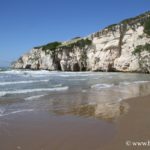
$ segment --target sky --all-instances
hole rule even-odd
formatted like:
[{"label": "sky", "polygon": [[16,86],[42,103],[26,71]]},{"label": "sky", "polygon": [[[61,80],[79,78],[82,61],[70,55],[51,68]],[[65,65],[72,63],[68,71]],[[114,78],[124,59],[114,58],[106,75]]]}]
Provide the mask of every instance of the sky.
[{"label": "sky", "polygon": [[111,24],[117,23],[124,19],[136,16],[149,10],[150,10],[150,0],[0,0],[0,66],[5,65],[15,60],[25,53],[29,51],[32,47],[42,45],[50,42],[57,41],[65,41],[73,38],[79,36],[86,36],[94,32],[98,31]]}]

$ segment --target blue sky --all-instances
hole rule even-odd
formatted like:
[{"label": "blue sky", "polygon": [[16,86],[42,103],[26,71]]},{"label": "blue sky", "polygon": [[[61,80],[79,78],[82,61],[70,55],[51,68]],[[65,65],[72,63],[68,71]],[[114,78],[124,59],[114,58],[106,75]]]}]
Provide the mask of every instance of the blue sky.
[{"label": "blue sky", "polygon": [[16,59],[24,53],[30,50],[32,47],[44,44],[50,42],[60,40],[58,41],[68,40],[74,37],[79,36],[85,36],[93,32],[95,32],[111,24],[116,23],[126,18],[132,17],[144,12],[150,10],[150,0],[0,0],[0,66],[2,62],[12,61]]}]

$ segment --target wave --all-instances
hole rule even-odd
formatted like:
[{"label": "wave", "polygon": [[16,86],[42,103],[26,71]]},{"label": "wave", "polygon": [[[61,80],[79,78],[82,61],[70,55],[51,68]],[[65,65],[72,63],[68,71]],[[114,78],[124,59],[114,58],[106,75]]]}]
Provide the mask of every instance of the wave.
[{"label": "wave", "polygon": [[27,89],[15,91],[0,91],[0,97],[4,96],[8,94],[23,94],[35,92],[50,91],[62,91],[67,90],[70,88],[66,86],[67,87],[60,87],[52,88],[48,88],[34,89]]},{"label": "wave", "polygon": [[6,70],[8,71],[4,71],[0,72],[0,74],[2,74],[7,75],[5,74],[10,75],[16,75],[26,77],[45,77],[51,75],[51,72],[46,70],[40,70],[36,71],[30,70]]},{"label": "wave", "polygon": [[125,81],[126,82],[120,82],[119,85],[128,85],[139,84],[150,83],[150,81],[135,81],[131,82],[133,81],[129,82]]},{"label": "wave", "polygon": [[8,74],[49,74],[50,72],[51,71],[41,70],[37,71],[29,70],[6,70],[8,71],[3,71],[3,73]]},{"label": "wave", "polygon": [[109,88],[114,86],[114,84],[95,84],[91,86],[91,88],[96,89],[102,89]]},{"label": "wave", "polygon": [[88,79],[69,79],[67,80],[74,81],[86,81]]},{"label": "wave", "polygon": [[136,81],[133,83],[137,84],[146,83],[150,83],[150,81]]},{"label": "wave", "polygon": [[0,114],[2,114],[6,111],[5,110],[4,108],[0,108]]},{"label": "wave", "polygon": [[33,109],[25,109],[21,110],[18,110],[7,113],[2,112],[4,113],[0,113],[0,117],[7,116],[13,114],[25,112],[31,112],[35,110]]},{"label": "wave", "polygon": [[95,76],[95,74],[86,74],[76,73],[72,74],[74,73],[69,73],[67,74],[57,74],[58,76],[63,77],[84,77]]},{"label": "wave", "polygon": [[24,84],[33,83],[44,82],[48,82],[50,80],[32,80],[28,81],[23,81],[9,82],[1,82],[0,85],[5,85],[18,84]]},{"label": "wave", "polygon": [[134,83],[130,82],[124,81],[126,82],[121,82],[120,81],[119,86],[122,85],[120,86],[124,85],[122,86],[126,85],[130,85]]},{"label": "wave", "polygon": [[52,76],[67,77],[75,77],[77,76],[82,77],[95,76],[96,74],[92,72],[65,72],[55,71],[39,70],[9,70],[1,72],[0,73],[7,74],[15,75],[28,76],[37,77]]},{"label": "wave", "polygon": [[45,96],[46,95],[39,95],[35,96],[31,96],[24,99],[24,100],[28,101],[32,101],[33,100],[38,99]]},{"label": "wave", "polygon": [[132,86],[138,84],[150,83],[150,81],[134,81],[130,82],[124,81],[125,82],[120,82],[120,83],[116,85],[114,84],[95,84],[90,87],[93,89],[98,89],[96,90],[101,89],[105,89],[113,87],[120,88],[126,86]]},{"label": "wave", "polygon": [[86,93],[88,91],[86,90],[82,90],[82,93]]},{"label": "wave", "polygon": [[56,87],[61,87],[63,85],[61,84],[57,84],[52,86]]}]

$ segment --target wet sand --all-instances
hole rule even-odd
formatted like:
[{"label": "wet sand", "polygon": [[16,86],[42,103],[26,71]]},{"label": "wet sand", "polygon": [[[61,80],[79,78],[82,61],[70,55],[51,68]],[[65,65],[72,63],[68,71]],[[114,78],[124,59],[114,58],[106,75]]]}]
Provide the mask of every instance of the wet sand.
[{"label": "wet sand", "polygon": [[6,118],[0,120],[0,129],[1,127],[0,136],[0,150],[15,150],[19,149],[24,150],[91,150],[95,150],[107,144],[107,142],[111,140],[114,136],[116,131],[115,127],[112,123],[101,121],[96,119],[88,118],[86,119],[81,117],[81,118],[74,116],[64,115],[66,116],[60,116],[53,114],[48,114],[44,112],[37,112],[33,113],[32,111],[28,113],[21,113],[17,115],[12,115]]},{"label": "wet sand", "polygon": [[[143,97],[135,98],[126,100],[130,107],[128,113],[125,114],[117,119],[113,120],[106,120],[98,119],[93,117],[89,117],[77,116],[70,114],[59,115],[52,112],[48,112],[42,111],[38,112],[24,112],[16,115],[16,114],[0,118],[0,150],[19,150],[17,149],[26,150],[123,150],[137,149],[137,147],[126,146],[125,142],[128,140],[135,141],[142,141],[150,139],[150,121],[149,117],[150,111],[150,96]],[[145,147],[138,147],[141,150]],[[149,146],[144,148],[148,150]]]},{"label": "wet sand", "polygon": [[[150,100],[150,96],[144,96],[146,97],[142,97],[134,98],[126,100],[126,101],[130,106],[129,112],[127,114],[120,118],[116,121],[117,131],[116,135],[113,140],[113,141],[103,148],[102,150],[131,150],[135,149],[142,150],[148,150],[150,149],[150,145],[148,146],[134,146],[130,145],[131,144],[130,141],[133,142],[147,142],[148,140],[150,141]],[[129,145],[128,145],[128,141],[129,141]],[[127,145],[126,143],[127,141]]]}]

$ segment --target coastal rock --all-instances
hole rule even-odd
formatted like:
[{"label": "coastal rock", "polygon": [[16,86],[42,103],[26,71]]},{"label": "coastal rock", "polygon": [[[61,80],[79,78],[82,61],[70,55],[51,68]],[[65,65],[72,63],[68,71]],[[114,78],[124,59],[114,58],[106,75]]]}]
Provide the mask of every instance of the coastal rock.
[{"label": "coastal rock", "polygon": [[12,67],[18,69],[36,69],[34,70],[42,69],[49,70],[54,71],[52,70],[69,71],[110,71],[133,72],[139,72],[150,73],[150,35],[146,32],[145,25],[148,22],[150,22],[150,12],[147,12],[139,16],[125,20],[117,24],[109,26],[101,31],[92,34],[87,37],[83,38],[75,38],[69,41],[63,42],[54,42],[49,44],[34,48],[28,53],[19,58],[17,61],[12,64]]}]

